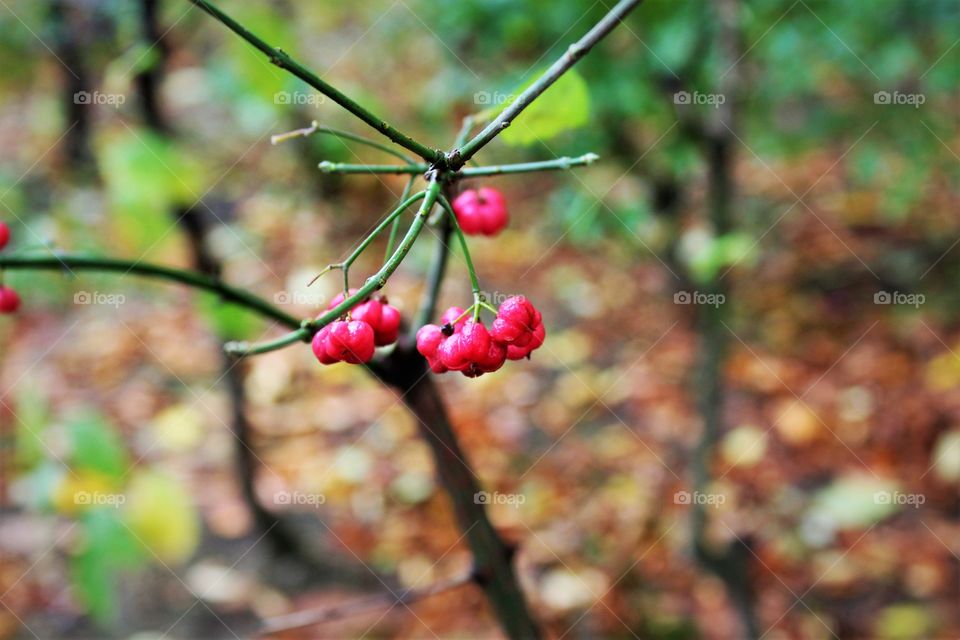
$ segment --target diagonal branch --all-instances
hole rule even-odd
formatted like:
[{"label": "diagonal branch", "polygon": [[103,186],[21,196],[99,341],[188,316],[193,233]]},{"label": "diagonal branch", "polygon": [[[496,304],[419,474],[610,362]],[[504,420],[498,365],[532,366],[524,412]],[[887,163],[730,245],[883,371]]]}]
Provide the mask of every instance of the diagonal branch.
[{"label": "diagonal branch", "polygon": [[187,0],[216,19],[267,56],[271,63],[290,72],[329,98],[397,144],[411,151],[428,162],[444,164],[445,160],[444,154],[438,150],[428,148],[400,131],[301,65],[281,49],[272,47],[207,0]]},{"label": "diagonal branch", "polygon": [[316,133],[330,135],[338,138],[350,140],[369,147],[374,148],[398,158],[408,164],[413,164],[414,160],[409,156],[390,146],[347,131],[319,124],[315,119],[310,126],[271,136],[271,143],[275,145],[299,137],[308,137]]},{"label": "diagonal branch", "polygon": [[447,162],[451,168],[458,169],[503,130],[509,126],[518,115],[600,41],[615,28],[624,17],[640,4],[643,0],[622,0],[612,9],[578,41],[570,46],[562,56],[477,135],[460,148],[456,148],[447,154]]},{"label": "diagonal branch", "polygon": [[420,208],[408,230],[395,251],[377,273],[367,279],[365,283],[352,295],[347,297],[338,305],[328,310],[315,320],[296,323],[298,329],[267,344],[253,345],[243,342],[226,344],[224,349],[232,355],[238,357],[263,353],[303,340],[307,340],[322,328],[337,319],[376,291],[383,288],[390,277],[403,261],[418,237],[438,198],[442,184],[434,179],[427,190]]},{"label": "diagonal branch", "polygon": [[66,267],[72,270],[87,270],[113,272],[119,272],[123,275],[130,274],[153,277],[180,283],[195,288],[209,291],[219,294],[224,301],[236,304],[293,328],[301,326],[301,321],[259,297],[244,290],[226,284],[217,278],[194,271],[124,259],[59,253],[51,255],[31,256],[8,255],[0,257],[0,269],[25,269],[61,271]]}]

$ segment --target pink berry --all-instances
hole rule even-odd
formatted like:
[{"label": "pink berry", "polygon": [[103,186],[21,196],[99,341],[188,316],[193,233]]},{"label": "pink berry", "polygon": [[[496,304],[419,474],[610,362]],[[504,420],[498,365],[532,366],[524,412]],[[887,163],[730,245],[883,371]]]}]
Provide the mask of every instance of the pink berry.
[{"label": "pink berry", "polygon": [[[370,325],[374,332],[376,346],[385,346],[393,343],[398,338],[401,315],[398,309],[388,304],[385,297],[377,299],[366,299],[355,306],[349,311],[351,319],[365,322]],[[328,310],[334,308],[343,303],[347,297],[341,292],[334,297],[328,306]],[[348,291],[348,295],[352,296],[356,294],[357,290],[352,288]]]},{"label": "pink berry", "polygon": [[16,291],[9,287],[4,286],[0,286],[0,313],[9,314],[17,311],[20,305],[20,298]]},{"label": "pink berry", "polygon": [[471,378],[495,371],[502,367],[507,359],[517,360],[526,357],[544,343],[545,331],[540,312],[523,295],[510,298],[502,304],[490,331],[482,322],[466,317],[462,318],[453,326],[453,321],[463,315],[463,310],[457,307],[448,308],[441,318],[442,326],[430,324],[421,327],[417,334],[417,349],[427,360],[433,373],[442,373],[452,370],[459,371]]},{"label": "pink berry", "polygon": [[520,359],[527,356],[542,345],[545,337],[545,330],[542,323],[542,315],[525,296],[513,296],[500,305],[497,316],[491,326],[491,335],[493,339],[507,346],[507,358],[513,360]]},{"label": "pink berry", "polygon": [[397,340],[399,332],[401,317],[400,311],[395,307],[385,303],[384,302],[381,314],[381,321],[379,327],[375,327],[376,346],[383,346],[391,344]]},{"label": "pink berry", "polygon": [[436,357],[438,349],[446,337],[438,325],[429,324],[422,327],[418,330],[416,338],[418,351],[425,357],[429,359]]},{"label": "pink berry", "polygon": [[447,337],[438,349],[438,356],[441,364],[448,369],[457,371],[465,369],[470,364],[462,348],[460,338],[460,334],[455,333],[454,335]]},{"label": "pink berry", "polygon": [[355,320],[365,322],[375,329],[379,326],[382,316],[382,303],[376,300],[368,300],[361,303],[350,310],[350,317]]},{"label": "pink berry", "polygon": [[459,345],[462,357],[469,361],[474,362],[480,359],[485,358],[489,350],[490,340],[490,335],[484,325],[471,319],[467,321],[460,333]]},{"label": "pink berry", "polygon": [[329,337],[329,326],[325,326],[316,333],[312,341],[312,349],[315,355],[321,364],[328,365],[335,363],[337,359],[331,356],[327,351],[327,344]]},{"label": "pink berry", "polygon": [[480,234],[490,236],[496,235],[506,226],[509,218],[504,197],[499,191],[488,187],[483,187],[477,190],[466,190],[455,199],[452,205],[459,224],[464,233],[470,235]]},{"label": "pink berry", "polygon": [[485,373],[499,369],[505,361],[507,350],[505,346],[492,340],[484,324],[470,320],[460,334],[460,344],[464,355],[470,363],[463,371],[464,375],[471,377],[477,377]]},{"label": "pink berry", "polygon": [[543,344],[545,337],[545,331],[544,327],[541,323],[532,333],[528,342],[522,346],[512,345],[507,345],[507,359],[514,360],[519,360],[525,358],[534,350],[538,348]]},{"label": "pink berry", "polygon": [[4,222],[0,221],[0,251],[9,243],[11,233],[8,225]]},{"label": "pink berry", "polygon": [[366,322],[352,320],[350,321],[336,321],[330,324],[328,336],[326,343],[326,353],[337,360],[354,364],[366,363],[373,357],[375,349],[373,329]]}]

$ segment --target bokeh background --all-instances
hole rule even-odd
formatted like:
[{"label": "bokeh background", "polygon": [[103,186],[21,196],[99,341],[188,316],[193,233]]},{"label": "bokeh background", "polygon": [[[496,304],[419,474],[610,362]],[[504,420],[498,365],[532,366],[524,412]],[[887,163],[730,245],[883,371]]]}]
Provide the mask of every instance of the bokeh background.
[{"label": "bokeh background", "polygon": [[[508,140],[496,140],[476,158],[487,165],[597,152],[603,161],[576,171],[490,179],[508,198],[513,220],[502,236],[470,242],[483,286],[493,298],[524,292],[543,310],[549,340],[532,358],[481,378],[439,377],[458,434],[487,491],[504,496],[489,507],[500,532],[519,544],[518,572],[538,618],[555,638],[740,638],[745,605],[766,638],[951,638],[960,633],[960,296],[960,140],[956,128],[960,5],[956,1],[648,0],[576,68],[577,74]],[[128,276],[7,271],[3,281],[22,292],[23,310],[0,321],[0,636],[19,638],[225,638],[255,635],[259,618],[435,582],[463,571],[471,560],[414,423],[395,397],[354,366],[320,367],[304,345],[230,365],[221,354],[222,341],[278,336],[280,328],[197,292]],[[317,121],[366,135],[364,128],[183,0],[1,0],[0,10],[0,216],[14,231],[9,253],[87,252],[187,267],[197,262],[299,316],[310,317],[338,290],[336,273],[305,286],[325,264],[343,257],[400,195],[402,177],[321,175],[318,161],[384,162],[375,151],[320,135],[272,146],[270,136]],[[611,0],[407,0],[340,3],[223,0],[223,9],[406,132],[446,149],[464,115],[503,104],[608,10]],[[499,637],[480,590],[466,586],[422,601],[320,625],[285,637]],[[407,316],[416,308],[434,243],[426,233],[386,289]],[[441,297],[444,305],[469,303],[469,280],[455,257]],[[354,270],[357,281],[377,268],[384,244],[377,242]],[[734,560],[711,567],[695,546]]]}]

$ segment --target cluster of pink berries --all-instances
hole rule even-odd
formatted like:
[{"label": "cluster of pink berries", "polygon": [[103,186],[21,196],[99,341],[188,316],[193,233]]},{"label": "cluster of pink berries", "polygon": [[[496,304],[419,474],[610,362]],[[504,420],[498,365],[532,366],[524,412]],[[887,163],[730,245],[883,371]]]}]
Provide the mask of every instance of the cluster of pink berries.
[{"label": "cluster of pink berries", "polygon": [[[459,371],[471,378],[498,370],[508,360],[520,360],[542,345],[546,336],[541,314],[526,297],[516,296],[508,299],[500,306],[489,330],[477,317],[458,307],[451,307],[441,316],[441,325],[427,324],[417,331],[417,349],[427,360],[433,373]],[[343,362],[358,364],[370,361],[377,346],[385,346],[397,341],[400,323],[400,311],[381,298],[368,298],[350,309],[345,318],[334,321],[317,332],[312,340],[312,349],[318,360],[325,365]],[[466,234],[494,236],[505,227],[509,219],[503,195],[495,189],[484,187],[477,190],[466,190],[455,199],[452,206],[461,230]],[[328,310],[335,308],[346,299],[345,294],[338,294],[330,303]],[[357,290],[351,288],[346,295],[355,295]]]},{"label": "cluster of pink berries", "polygon": [[504,197],[499,191],[488,187],[483,187],[477,190],[466,190],[453,200],[452,206],[461,230],[468,235],[480,235],[493,236],[500,232],[508,222],[509,218]]},{"label": "cluster of pink berries", "polygon": [[[351,309],[349,313],[350,320],[337,320],[324,327],[314,335],[312,346],[313,352],[321,363],[325,365],[343,361],[353,364],[367,363],[373,356],[376,346],[386,346],[397,340],[400,324],[400,311],[388,303],[385,297],[375,299],[367,299]],[[328,310],[340,305],[346,298],[342,292],[336,296],[328,306]],[[356,289],[350,289],[349,295],[356,294]]]},{"label": "cluster of pink berries", "polygon": [[[20,298],[14,289],[0,284],[0,313],[7,314],[15,312],[20,307]],[[6,247],[9,242],[11,234],[8,225],[0,220],[0,250]]]},{"label": "cluster of pink berries", "polygon": [[461,371],[467,377],[475,377],[498,370],[506,360],[520,360],[543,344],[545,332],[540,312],[523,295],[507,299],[500,307],[489,331],[482,322],[464,318],[465,312],[457,307],[451,307],[441,317],[442,325],[425,324],[417,333],[417,349],[427,360],[433,372]]}]

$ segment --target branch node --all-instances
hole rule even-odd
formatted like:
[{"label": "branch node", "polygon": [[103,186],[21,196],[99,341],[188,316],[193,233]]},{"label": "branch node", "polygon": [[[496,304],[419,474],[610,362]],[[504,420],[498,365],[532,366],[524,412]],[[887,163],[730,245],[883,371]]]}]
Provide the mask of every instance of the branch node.
[{"label": "branch node", "polygon": [[247,342],[239,341],[232,341],[224,344],[223,349],[226,354],[233,356],[244,353],[249,348],[249,344]]}]

